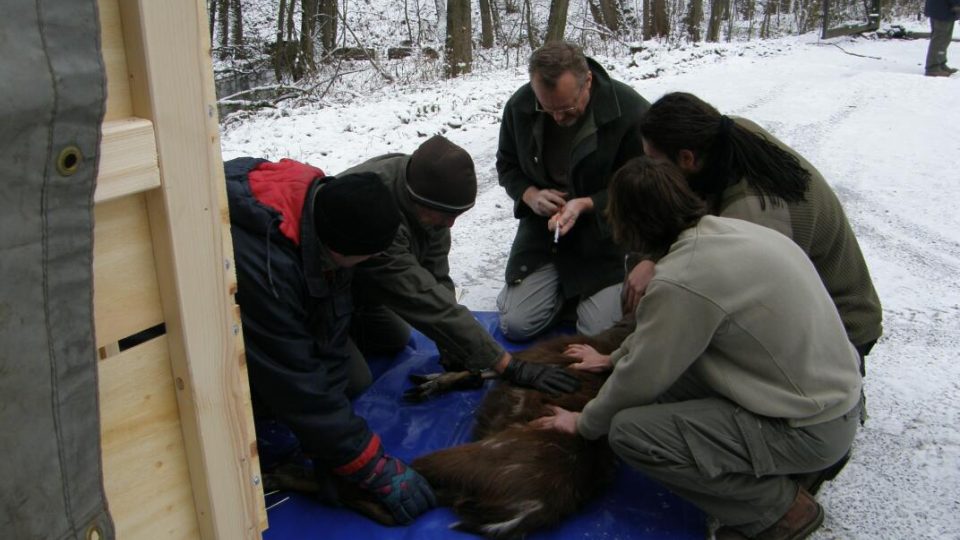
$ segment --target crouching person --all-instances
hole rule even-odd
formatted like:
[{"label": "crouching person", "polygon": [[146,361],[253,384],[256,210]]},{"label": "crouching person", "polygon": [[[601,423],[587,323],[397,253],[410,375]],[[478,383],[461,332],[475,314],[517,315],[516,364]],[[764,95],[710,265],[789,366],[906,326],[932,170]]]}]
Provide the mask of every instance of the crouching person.
[{"label": "crouching person", "polygon": [[325,178],[321,170],[289,159],[275,163],[253,158],[238,158],[225,164],[238,287],[236,298],[241,310],[248,370],[255,415],[274,418],[293,431],[304,454],[313,460],[323,500],[337,503],[333,479],[360,489],[385,506],[397,523],[407,523],[436,504],[430,485],[414,470],[385,451],[377,434],[372,432],[364,419],[355,414],[349,398],[363,389],[365,361],[349,340],[352,305],[351,287],[353,266],[385,250],[392,243],[401,219],[392,195],[375,174],[356,174]]},{"label": "crouching person", "polygon": [[807,255],[784,235],[745,221],[707,215],[703,201],[692,192],[674,164],[644,157],[634,159],[617,172],[611,184],[609,214],[617,241],[636,251],[661,254],[654,276],[636,310],[636,330],[608,357],[580,345],[581,369],[613,371],[597,395],[579,414],[556,408],[556,414],[535,421],[540,427],[557,429],[592,439],[606,436],[613,450],[628,463],[717,518],[724,526],[715,534],[718,539],[749,538],[776,539],[805,538],[823,522],[823,509],[797,479],[833,464],[849,451],[859,424],[861,385],[858,354],[848,340],[837,311]]}]

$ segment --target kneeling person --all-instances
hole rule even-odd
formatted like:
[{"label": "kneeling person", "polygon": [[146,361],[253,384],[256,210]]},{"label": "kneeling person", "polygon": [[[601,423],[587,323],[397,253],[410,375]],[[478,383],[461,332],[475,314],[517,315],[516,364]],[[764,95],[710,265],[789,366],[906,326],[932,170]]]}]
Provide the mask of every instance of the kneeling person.
[{"label": "kneeling person", "polygon": [[861,381],[858,353],[848,340],[841,320],[813,265],[801,249],[780,233],[745,221],[707,215],[703,201],[692,192],[675,165],[645,157],[630,161],[611,182],[609,212],[616,240],[633,250],[660,254],[656,272],[636,310],[636,330],[609,357],[581,347],[582,369],[613,369],[599,393],[579,414],[557,409],[556,415],[537,420],[537,424],[595,439],[606,435],[614,451],[625,461],[713,515],[724,524],[716,538],[803,538],[820,526],[824,510],[795,478],[829,467],[848,452],[859,424]]}]

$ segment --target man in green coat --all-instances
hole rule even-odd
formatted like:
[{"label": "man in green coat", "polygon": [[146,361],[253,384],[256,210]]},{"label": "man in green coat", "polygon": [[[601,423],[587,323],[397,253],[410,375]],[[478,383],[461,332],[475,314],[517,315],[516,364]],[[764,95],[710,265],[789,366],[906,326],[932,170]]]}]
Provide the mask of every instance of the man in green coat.
[{"label": "man in green coat", "polygon": [[373,173],[381,179],[393,195],[401,212],[400,227],[390,247],[357,266],[354,275],[352,338],[358,348],[352,376],[361,388],[369,384],[370,374],[361,354],[394,354],[408,343],[411,325],[436,343],[444,367],[449,370],[468,370],[476,372],[492,368],[511,383],[552,393],[573,391],[578,385],[577,379],[564,371],[551,366],[528,364],[512,358],[474,317],[468,309],[457,302],[449,269],[448,255],[451,245],[451,228],[458,216],[474,205],[477,189],[473,160],[465,150],[441,136],[434,136],[423,143],[411,154],[388,154],[376,157],[343,172],[339,176]]},{"label": "man in green coat", "polygon": [[501,330],[509,339],[524,340],[541,333],[557,321],[567,301],[577,302],[577,331],[594,335],[620,320],[619,299],[623,270],[623,251],[614,245],[603,212],[607,204],[607,185],[612,174],[629,159],[642,153],[637,123],[650,104],[629,86],[612,79],[596,61],[586,58],[578,46],[563,42],[550,42],[532,53],[529,65],[530,82],[518,89],[507,103],[503,116],[496,162],[500,183],[515,201],[514,215],[520,221],[506,268],[506,285],[498,297]]}]

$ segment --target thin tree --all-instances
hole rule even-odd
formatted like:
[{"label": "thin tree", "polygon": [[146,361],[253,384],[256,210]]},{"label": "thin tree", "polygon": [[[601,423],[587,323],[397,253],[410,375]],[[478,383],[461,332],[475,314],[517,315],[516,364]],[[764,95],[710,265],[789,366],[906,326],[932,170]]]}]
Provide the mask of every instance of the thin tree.
[{"label": "thin tree", "polygon": [[537,49],[540,45],[540,43],[537,31],[533,24],[532,9],[531,0],[524,0],[522,18],[524,19],[528,42],[531,49]]},{"label": "thin tree", "polygon": [[569,0],[551,0],[551,5],[548,20],[545,41],[560,41],[564,39],[569,4]]},{"label": "thin tree", "polygon": [[314,41],[316,34],[316,28],[320,4],[320,0],[301,0],[302,8],[300,39],[300,48],[298,56],[297,67],[298,75],[304,75],[316,72],[315,52]]},{"label": "thin tree", "polygon": [[699,42],[702,38],[701,33],[701,26],[704,14],[703,11],[703,0],[690,0],[686,21],[687,33],[690,39],[695,42]]},{"label": "thin tree", "polygon": [[494,27],[491,0],[479,0],[481,23],[481,37],[480,46],[486,49],[493,47],[494,43]]},{"label": "thin tree", "polygon": [[229,45],[229,13],[230,9],[229,0],[218,0],[217,7],[217,15],[219,26],[218,30],[219,34],[219,58],[222,60],[228,57],[227,49]]},{"label": "thin tree", "polygon": [[243,30],[243,21],[242,4],[241,0],[231,0],[231,11],[232,23],[231,28],[232,32],[231,41],[237,55],[242,56],[244,55],[243,50],[244,43]]},{"label": "thin tree", "polygon": [[445,50],[446,64],[445,69],[447,77],[455,77],[465,73],[469,73],[472,69],[472,29],[470,0],[448,0],[447,5],[446,45]]},{"label": "thin tree", "polygon": [[619,31],[623,18],[621,6],[617,0],[599,0],[599,12],[603,20],[597,20],[597,22],[614,32]]},{"label": "thin tree", "polygon": [[642,37],[644,40],[651,39],[653,36],[652,27],[653,29],[652,18],[652,7],[651,9],[652,0],[642,0]]},{"label": "thin tree", "polygon": [[320,0],[318,14],[319,32],[320,40],[325,54],[330,52],[336,47],[338,12],[338,4],[337,0]]},{"label": "thin tree", "polygon": [[727,0],[711,0],[711,10],[706,39],[709,42],[715,42],[719,41],[720,29],[720,25],[722,20],[723,14]]},{"label": "thin tree", "polygon": [[653,36],[658,37],[665,37],[669,36],[670,30],[669,20],[667,12],[666,0],[652,0],[652,24],[651,31]]}]

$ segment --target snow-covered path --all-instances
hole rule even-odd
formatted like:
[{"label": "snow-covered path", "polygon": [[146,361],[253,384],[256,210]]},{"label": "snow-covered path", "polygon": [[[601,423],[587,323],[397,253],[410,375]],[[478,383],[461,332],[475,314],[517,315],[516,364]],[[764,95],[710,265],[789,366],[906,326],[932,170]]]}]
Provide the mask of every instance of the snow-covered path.
[{"label": "snow-covered path", "polygon": [[[613,76],[632,85],[651,102],[666,92],[680,90],[695,93],[728,114],[744,116],[760,123],[815,164],[836,190],[858,235],[884,306],[885,334],[868,359],[866,381],[870,419],[857,437],[854,457],[840,477],[820,492],[828,519],[814,538],[960,538],[960,211],[960,76],[942,80],[921,76],[927,41],[841,39],[819,42],[808,36],[762,43],[709,45],[670,50],[654,47],[627,58],[600,58]],[[332,173],[374,155],[392,151],[411,152],[425,136],[441,131],[473,154],[481,186],[477,206],[456,222],[451,264],[455,279],[464,290],[463,302],[473,310],[493,310],[514,228],[512,202],[497,184],[494,163],[502,104],[526,78],[524,70],[478,72],[467,78],[419,88],[387,88],[343,106],[269,112],[228,128],[222,137],[225,158],[244,155],[305,160]]]}]

